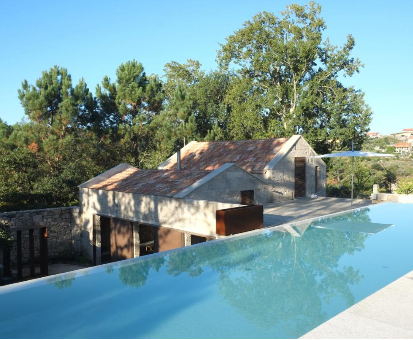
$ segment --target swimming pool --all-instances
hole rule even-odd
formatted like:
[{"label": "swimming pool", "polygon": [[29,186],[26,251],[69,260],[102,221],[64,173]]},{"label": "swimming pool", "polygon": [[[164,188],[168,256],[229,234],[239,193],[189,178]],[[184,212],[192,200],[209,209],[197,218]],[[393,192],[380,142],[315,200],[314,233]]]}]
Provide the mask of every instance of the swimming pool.
[{"label": "swimming pool", "polygon": [[73,272],[20,284],[0,287],[0,337],[5,338],[285,338],[297,338],[354,304],[402,276],[413,269],[413,240],[412,205],[385,203],[327,217],[246,234],[154,255]]}]

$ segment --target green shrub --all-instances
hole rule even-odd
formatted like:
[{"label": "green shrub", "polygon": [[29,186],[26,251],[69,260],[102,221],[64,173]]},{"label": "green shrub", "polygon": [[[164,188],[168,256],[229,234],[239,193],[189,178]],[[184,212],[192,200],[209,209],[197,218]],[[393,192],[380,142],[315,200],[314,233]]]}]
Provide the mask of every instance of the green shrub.
[{"label": "green shrub", "polygon": [[6,224],[0,221],[0,250],[9,249],[11,248],[14,240],[12,236],[11,236],[8,228]]},{"label": "green shrub", "polygon": [[398,182],[398,186],[397,193],[400,194],[413,194],[413,178],[403,178]]}]

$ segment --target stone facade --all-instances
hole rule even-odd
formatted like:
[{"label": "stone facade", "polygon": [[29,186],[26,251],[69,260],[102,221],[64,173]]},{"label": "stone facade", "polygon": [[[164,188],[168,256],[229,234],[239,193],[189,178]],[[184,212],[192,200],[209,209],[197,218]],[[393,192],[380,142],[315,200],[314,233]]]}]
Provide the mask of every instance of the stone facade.
[{"label": "stone facade", "polygon": [[[289,151],[285,154],[278,153],[274,163],[262,176],[270,185],[276,201],[284,201],[294,199],[295,185],[295,157],[306,157],[306,196],[309,196],[313,194],[320,196],[326,196],[326,166],[323,160],[308,158],[317,155],[308,143],[303,138],[299,138],[296,140],[290,139],[295,142],[291,145],[289,145]],[[315,185],[316,167],[318,167],[318,172],[319,176],[318,181],[318,190],[316,190]]]},{"label": "stone facade", "polygon": [[[49,259],[73,259],[81,254],[81,217],[79,214],[79,207],[64,207],[60,208],[44,209],[19,211],[0,213],[0,220],[9,225],[12,236],[16,239],[16,232],[13,228],[29,228],[35,226],[43,226],[48,228],[48,255]],[[22,230],[22,247],[23,263],[28,263],[29,259],[29,230]],[[34,232],[35,257],[39,257],[39,235],[36,228]],[[11,252],[11,261],[13,265],[16,264],[16,247],[14,246]],[[2,258],[3,254],[0,251],[0,263],[2,263]]]},{"label": "stone facade", "polygon": [[233,165],[215,177],[185,196],[186,199],[216,201],[227,203],[240,204],[241,200],[241,191],[248,190],[254,190],[254,204],[262,204],[272,202],[273,198],[271,197],[270,188],[264,181],[254,176],[235,165]]}]

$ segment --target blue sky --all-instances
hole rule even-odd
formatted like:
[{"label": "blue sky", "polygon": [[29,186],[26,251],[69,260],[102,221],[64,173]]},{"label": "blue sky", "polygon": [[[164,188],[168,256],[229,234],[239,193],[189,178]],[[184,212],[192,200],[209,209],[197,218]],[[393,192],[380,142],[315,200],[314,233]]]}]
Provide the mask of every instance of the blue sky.
[{"label": "blue sky", "polygon": [[[55,65],[67,68],[75,83],[83,76],[92,92],[106,74],[114,80],[117,67],[123,62],[134,59],[141,61],[147,72],[162,75],[164,65],[171,61],[184,62],[189,58],[199,60],[206,71],[216,68],[216,52],[228,36],[241,27],[244,22],[260,11],[269,11],[277,14],[293,1],[268,0],[242,1],[209,0],[205,1],[128,1],[124,0],[110,1],[103,0],[97,1],[30,1],[0,0],[0,118],[11,124],[18,122],[25,116],[16,93],[24,79],[33,84],[43,71]],[[352,34],[357,42],[352,56],[359,58],[366,65],[360,74],[344,79],[345,85],[352,85],[365,92],[366,102],[373,108],[374,115],[370,130],[388,134],[406,128],[413,128],[413,109],[409,99],[412,94],[413,58],[413,1],[408,0],[380,1],[340,1],[319,1],[327,27],[325,34],[333,44],[340,45],[345,42],[347,34]],[[301,5],[307,1],[294,1]]]}]

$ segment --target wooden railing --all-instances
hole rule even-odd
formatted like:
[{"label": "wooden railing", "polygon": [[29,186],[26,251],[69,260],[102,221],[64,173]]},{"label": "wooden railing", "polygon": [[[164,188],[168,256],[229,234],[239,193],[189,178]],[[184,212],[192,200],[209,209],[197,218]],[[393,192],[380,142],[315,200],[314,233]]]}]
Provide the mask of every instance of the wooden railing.
[{"label": "wooden railing", "polygon": [[[13,228],[9,231],[16,231],[16,240],[15,244],[16,248],[17,272],[17,279],[19,280],[23,278],[23,260],[22,237],[22,231],[29,230],[29,255],[30,277],[34,277],[36,275],[35,270],[35,254],[34,231],[38,229],[39,237],[40,267],[40,275],[48,275],[48,232],[47,227],[41,226],[35,226],[29,228],[25,227],[19,228]],[[3,277],[12,277],[11,267],[10,250],[3,250]]]}]

